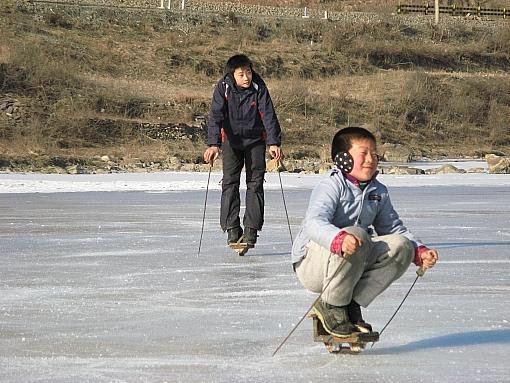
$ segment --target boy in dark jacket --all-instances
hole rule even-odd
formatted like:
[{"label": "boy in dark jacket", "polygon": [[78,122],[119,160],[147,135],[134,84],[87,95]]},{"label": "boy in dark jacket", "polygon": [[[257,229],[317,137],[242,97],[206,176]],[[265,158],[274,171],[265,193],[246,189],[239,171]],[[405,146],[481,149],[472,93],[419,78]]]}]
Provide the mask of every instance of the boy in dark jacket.
[{"label": "boy in dark jacket", "polygon": [[[267,88],[263,80],[253,71],[251,62],[246,55],[234,55],[227,61],[225,75],[217,84],[214,90],[208,124],[208,147],[204,153],[204,160],[210,164],[222,150],[223,172],[220,219],[221,228],[228,233],[227,243],[243,242],[253,246],[257,238],[257,231],[262,229],[264,217],[264,194],[263,185],[266,166],[265,157],[267,145],[271,156],[278,162],[282,157],[281,144],[281,129]],[[246,207],[243,221],[244,231],[241,227],[239,215],[240,209],[240,176],[244,165],[246,173]]]}]

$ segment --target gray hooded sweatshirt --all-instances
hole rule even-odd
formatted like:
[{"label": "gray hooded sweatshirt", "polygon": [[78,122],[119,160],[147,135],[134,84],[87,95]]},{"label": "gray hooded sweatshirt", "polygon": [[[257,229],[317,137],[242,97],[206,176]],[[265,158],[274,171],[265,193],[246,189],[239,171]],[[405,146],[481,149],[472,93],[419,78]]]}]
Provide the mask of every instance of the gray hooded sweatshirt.
[{"label": "gray hooded sweatshirt", "polygon": [[405,226],[392,205],[386,186],[374,178],[363,190],[356,184],[350,180],[338,169],[332,169],[319,183],[312,192],[306,214],[292,248],[292,263],[299,262],[305,255],[305,246],[311,240],[325,248],[330,249],[332,242],[342,228],[353,226],[362,228],[372,235],[401,234],[408,238],[416,248],[423,245]]}]

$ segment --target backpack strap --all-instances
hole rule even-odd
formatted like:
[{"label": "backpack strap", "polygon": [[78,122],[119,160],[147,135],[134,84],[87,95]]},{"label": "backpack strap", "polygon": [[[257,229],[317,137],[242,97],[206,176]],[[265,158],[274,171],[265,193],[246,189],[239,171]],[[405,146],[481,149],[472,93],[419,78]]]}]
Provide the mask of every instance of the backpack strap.
[{"label": "backpack strap", "polygon": [[229,88],[230,88],[228,83],[224,82],[223,83],[225,86],[225,91],[224,96],[225,100],[228,100],[229,92]]}]

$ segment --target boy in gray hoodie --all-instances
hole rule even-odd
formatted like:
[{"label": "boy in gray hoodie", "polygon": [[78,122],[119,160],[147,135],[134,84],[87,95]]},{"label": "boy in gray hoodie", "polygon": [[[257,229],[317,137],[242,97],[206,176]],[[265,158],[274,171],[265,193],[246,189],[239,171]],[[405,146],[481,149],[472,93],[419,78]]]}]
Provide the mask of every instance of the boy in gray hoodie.
[{"label": "boy in gray hoodie", "polygon": [[336,166],[314,189],[311,195],[307,212],[292,248],[292,262],[298,278],[305,288],[316,293],[322,293],[321,299],[315,304],[313,309],[328,332],[339,337],[348,337],[354,332],[369,332],[373,329],[362,317],[360,306],[366,307],[380,294],[404,273],[412,262],[425,269],[433,267],[439,257],[437,251],[427,248],[406,228],[393,207],[386,187],[376,179],[378,160],[375,136],[367,130],[357,127],[348,127],[338,131],[332,142],[331,155]]}]

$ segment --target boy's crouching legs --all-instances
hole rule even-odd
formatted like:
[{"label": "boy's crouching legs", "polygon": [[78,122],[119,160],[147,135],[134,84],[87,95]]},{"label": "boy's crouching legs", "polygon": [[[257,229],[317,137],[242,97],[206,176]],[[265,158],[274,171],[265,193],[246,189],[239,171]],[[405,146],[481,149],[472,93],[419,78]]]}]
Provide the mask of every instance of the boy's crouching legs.
[{"label": "boy's crouching legs", "polygon": [[347,257],[343,257],[339,255],[332,253],[327,249],[312,241],[307,244],[307,248],[306,257],[297,265],[296,270],[297,276],[304,287],[313,292],[322,293],[322,298],[324,302],[336,306],[345,306],[350,303],[354,289],[363,273],[367,257],[372,253],[372,241],[365,231],[358,228],[350,227],[345,230],[361,239],[363,244],[355,253]]},{"label": "boy's crouching legs", "polygon": [[362,274],[367,257],[371,254],[372,242],[364,230],[357,228],[348,228],[347,231],[361,239],[362,245],[355,253],[345,258],[334,253],[312,241],[307,244],[307,256],[296,266],[296,273],[303,286],[316,293],[322,293],[322,297],[314,306],[314,311],[319,317],[325,328],[329,333],[341,337],[347,336],[359,330],[351,322],[349,315],[349,305],[351,301],[353,290]]},{"label": "boy's crouching legs", "polygon": [[408,238],[395,234],[377,237],[373,239],[374,247],[367,266],[359,282],[354,290],[353,299],[364,307],[368,306],[371,302],[396,280],[401,277],[408,268],[414,256],[414,247]]}]

